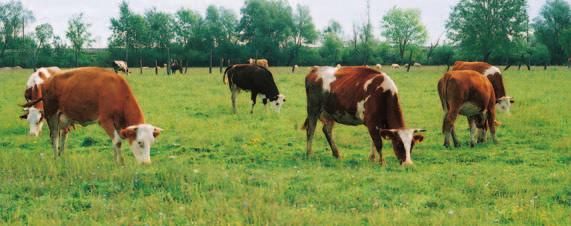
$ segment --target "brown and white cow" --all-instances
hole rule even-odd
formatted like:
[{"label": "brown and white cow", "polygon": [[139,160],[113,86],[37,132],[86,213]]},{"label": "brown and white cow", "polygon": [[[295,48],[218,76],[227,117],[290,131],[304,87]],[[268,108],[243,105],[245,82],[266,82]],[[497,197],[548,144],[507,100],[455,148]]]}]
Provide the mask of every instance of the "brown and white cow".
[{"label": "brown and white cow", "polygon": [[[42,97],[42,92],[41,87],[45,80],[51,77],[51,75],[62,70],[58,67],[48,67],[46,68],[40,68],[30,75],[29,79],[27,81],[24,96],[27,101],[38,99]],[[26,113],[20,116],[21,119],[27,119],[29,126],[29,135],[38,136],[43,126],[43,110],[43,103],[40,102],[24,109]]]},{"label": "brown and white cow", "polygon": [[64,152],[66,138],[70,128],[75,124],[86,126],[90,124],[97,123],[104,129],[113,142],[115,153],[115,160],[122,165],[121,147],[122,139],[127,139],[137,162],[145,164],[151,163],[150,154],[151,145],[163,129],[145,123],[143,113],[129,86],[124,78],[102,68],[87,67],[61,72],[45,81],[42,90],[43,98],[26,103],[27,107],[43,101],[46,117],[50,131],[51,142],[55,157],[61,156]]},{"label": "brown and white cow", "polygon": [[307,133],[307,154],[312,155],[312,142],[318,118],[324,124],[323,131],[330,145],[333,155],[337,158],[342,158],[333,139],[332,132],[335,122],[347,125],[363,125],[367,127],[372,140],[371,152],[369,157],[371,161],[375,161],[375,150],[380,155],[379,161],[383,166],[384,160],[382,153],[382,138],[392,140],[394,152],[402,165],[412,165],[412,148],[424,139],[423,135],[417,133],[425,130],[406,128],[402,111],[400,105],[397,87],[393,81],[388,75],[366,67],[343,67],[339,69],[334,67],[319,67],[313,69],[306,77],[307,109],[308,115],[304,125]]},{"label": "brown and white cow", "polygon": [[129,74],[130,73],[128,67],[127,63],[124,61],[116,60],[112,62],[112,66],[116,74],[117,73],[120,71],[122,71],[127,74]]},{"label": "brown and white cow", "polygon": [[509,113],[512,103],[514,103],[514,99],[506,94],[502,74],[499,68],[496,67],[484,62],[474,62],[456,61],[453,67],[452,71],[459,70],[473,70],[478,72],[484,76],[490,81],[492,85],[497,99],[496,102],[498,109],[502,112]]},{"label": "brown and white cow", "polygon": [[256,59],[250,58],[248,61],[249,64],[253,65],[257,65],[263,67],[267,69],[269,69],[269,64],[267,59]]},{"label": "brown and white cow", "polygon": [[400,69],[400,65],[398,64],[393,64],[391,65],[392,69]]},{"label": "brown and white cow", "polygon": [[442,130],[445,136],[444,147],[450,147],[450,138],[452,138],[455,146],[459,148],[460,144],[456,136],[454,124],[458,115],[465,115],[468,119],[470,130],[470,144],[473,148],[476,142],[476,132],[479,127],[478,143],[486,141],[486,130],[489,128],[493,142],[497,144],[495,123],[496,111],[495,113],[496,99],[494,89],[490,81],[484,77],[481,73],[471,70],[448,71],[438,82],[438,91],[443,109],[445,113],[443,120],[443,126]]}]

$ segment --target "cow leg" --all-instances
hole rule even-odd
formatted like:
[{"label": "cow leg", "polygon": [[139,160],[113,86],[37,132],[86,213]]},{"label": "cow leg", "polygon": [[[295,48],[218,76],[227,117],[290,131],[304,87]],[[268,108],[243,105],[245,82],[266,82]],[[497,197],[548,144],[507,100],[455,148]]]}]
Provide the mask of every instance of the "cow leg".
[{"label": "cow leg", "polygon": [[484,117],[487,115],[485,114],[481,114],[477,120],[476,122],[479,129],[478,139],[478,143],[482,143],[486,142],[487,123],[487,121]]},{"label": "cow leg", "polygon": [[239,92],[238,87],[237,89],[236,85],[231,85],[231,96],[233,112],[235,114],[237,113],[236,106],[236,99]]},{"label": "cow leg", "polygon": [[59,151],[58,155],[61,156],[63,156],[65,148],[65,146],[69,130],[69,128],[63,127],[60,131],[59,140],[60,138],[59,145]]},{"label": "cow leg", "polygon": [[477,130],[476,123],[476,119],[474,116],[470,116],[468,117],[467,117],[469,125],[470,131],[470,146],[473,147],[475,146],[476,140],[476,134]]},{"label": "cow leg", "polygon": [[490,132],[493,143],[496,144],[498,143],[496,135],[495,118],[495,109],[489,109],[487,115],[487,119],[486,117],[487,122]]},{"label": "cow leg", "polygon": [[122,141],[121,137],[119,135],[119,130],[115,128],[112,122],[110,121],[105,121],[99,123],[102,128],[104,129],[107,134],[112,140],[114,151],[114,158],[117,164],[122,165],[124,165],[124,159],[123,159],[121,151]]},{"label": "cow leg", "polygon": [[50,137],[52,149],[53,150],[54,158],[57,158],[59,153],[58,151],[59,149],[59,137],[60,133],[59,128],[59,118],[57,114],[54,115],[49,117],[48,116],[47,120],[50,133]]},{"label": "cow leg", "polygon": [[318,118],[316,115],[309,115],[306,122],[307,123],[305,126],[307,139],[306,148],[306,155],[309,156],[313,154],[312,145],[312,141],[314,137],[314,134]]},{"label": "cow leg", "polygon": [[334,126],[334,122],[330,120],[323,120],[324,125],[322,129],[324,133],[332,151],[333,156],[338,159],[342,159],[342,156],[341,156],[337,147],[333,139],[332,132]]},{"label": "cow leg", "polygon": [[371,161],[375,161],[375,156],[374,151],[378,152],[379,158],[379,163],[381,166],[386,165],[386,164],[385,160],[382,154],[382,138],[381,138],[379,129],[373,126],[368,128],[370,135],[372,139],[371,154],[370,152],[369,158]]},{"label": "cow leg", "polygon": [[257,93],[253,92],[252,91],[251,96],[252,104],[250,113],[253,114],[253,111],[256,103]]},{"label": "cow leg", "polygon": [[[443,132],[445,136],[444,145],[445,147],[449,148],[450,146],[450,138],[452,138],[454,142],[455,147],[459,147],[460,146],[456,137],[454,129],[454,123],[457,117],[458,113],[457,111],[453,111],[449,110],[445,115],[443,121]],[[454,108],[449,108],[452,109],[456,109]]]}]

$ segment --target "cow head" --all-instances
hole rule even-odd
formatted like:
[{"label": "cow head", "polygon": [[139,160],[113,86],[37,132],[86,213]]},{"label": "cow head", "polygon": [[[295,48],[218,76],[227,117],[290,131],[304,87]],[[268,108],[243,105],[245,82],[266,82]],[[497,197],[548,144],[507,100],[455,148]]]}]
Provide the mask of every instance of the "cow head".
[{"label": "cow head", "polygon": [[29,107],[31,108],[23,108],[26,112],[26,114],[20,116],[21,119],[25,119],[28,121],[29,125],[29,135],[34,136],[38,136],[41,131],[43,124],[43,111],[40,110],[34,107]]},{"label": "cow head", "polygon": [[281,94],[279,94],[275,100],[270,100],[270,104],[272,107],[276,112],[280,112],[280,110],[283,105],[286,101],[286,96]]},{"label": "cow head", "polygon": [[150,164],[151,162],[150,154],[151,146],[162,131],[162,129],[153,126],[149,124],[141,124],[137,125],[130,126],[120,131],[120,135],[122,139],[127,139],[129,143],[131,149],[138,163],[145,164]]},{"label": "cow head", "polygon": [[425,139],[423,135],[417,133],[427,131],[423,129],[384,129],[380,131],[382,138],[392,141],[393,149],[402,166],[413,165],[412,158],[412,151],[415,145],[416,144],[421,142]]},{"label": "cow head", "polygon": [[510,111],[511,105],[515,102],[513,98],[508,96],[504,96],[496,100],[496,108],[499,109],[500,112],[508,113],[509,115]]}]

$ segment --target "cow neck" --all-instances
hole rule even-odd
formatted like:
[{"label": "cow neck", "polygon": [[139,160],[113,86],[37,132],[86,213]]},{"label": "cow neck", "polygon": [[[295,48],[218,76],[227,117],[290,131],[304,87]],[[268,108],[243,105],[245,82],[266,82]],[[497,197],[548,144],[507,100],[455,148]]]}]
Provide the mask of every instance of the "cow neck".
[{"label": "cow neck", "polygon": [[135,125],[144,124],[145,120],[144,121],[144,116],[140,107],[132,95],[126,102],[125,106],[124,107],[124,120],[126,124],[124,127],[132,126]]},{"label": "cow neck", "polygon": [[388,95],[388,99],[386,109],[386,115],[387,119],[386,124],[387,128],[385,129],[396,129],[405,128],[404,117],[401,109],[399,104],[398,95]]}]

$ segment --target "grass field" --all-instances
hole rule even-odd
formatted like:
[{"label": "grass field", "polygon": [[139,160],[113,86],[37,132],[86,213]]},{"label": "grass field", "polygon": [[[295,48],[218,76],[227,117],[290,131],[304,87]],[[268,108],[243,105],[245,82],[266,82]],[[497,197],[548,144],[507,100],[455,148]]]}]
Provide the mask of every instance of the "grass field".
[{"label": "grass field", "polygon": [[276,225],[485,225],[496,224],[519,225],[571,225],[571,71],[562,67],[528,72],[513,70],[504,73],[508,94],[516,98],[511,117],[501,113],[498,119],[504,123],[498,130],[499,145],[489,143],[470,148],[466,145],[469,137],[465,118],[460,118],[456,123],[463,148],[446,150],[442,147],[443,137],[440,132],[442,113],[436,90],[436,82],[445,69],[441,67],[426,67],[409,73],[387,69],[398,86],[407,125],[427,129],[424,142],[415,147],[413,155],[415,167],[405,168],[399,166],[389,142],[384,142],[384,152],[389,166],[382,167],[367,160],[371,141],[365,128],[337,125],[334,135],[345,160],[335,160],[320,129],[316,133],[313,157],[305,158],[305,132],[298,129],[305,118],[304,68],[294,75],[285,68],[272,68],[281,92],[287,95],[287,102],[279,115],[258,105],[253,115],[249,114],[249,94],[242,93],[239,98],[239,115],[231,114],[230,91],[221,82],[220,73],[209,75],[205,68],[189,70],[190,75],[155,76],[150,70],[143,75],[135,73],[128,79],[149,123],[165,129],[151,150],[153,165],[139,166],[125,144],[123,148],[126,166],[117,166],[113,160],[111,141],[98,125],[77,129],[70,134],[65,158],[53,160],[46,126],[39,139],[27,136],[27,122],[19,119],[25,82],[32,70],[0,71],[0,224],[28,225],[146,225],[189,225]]}]

